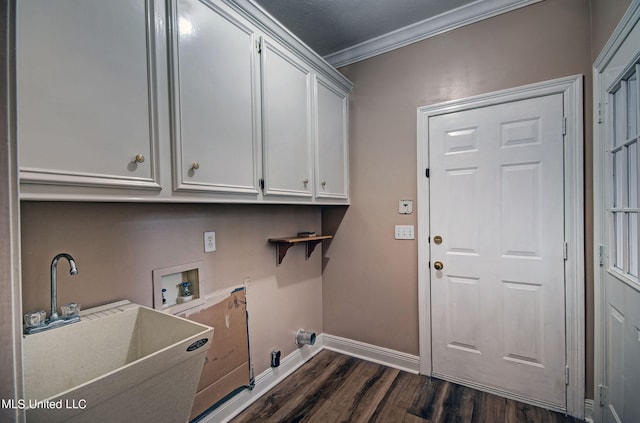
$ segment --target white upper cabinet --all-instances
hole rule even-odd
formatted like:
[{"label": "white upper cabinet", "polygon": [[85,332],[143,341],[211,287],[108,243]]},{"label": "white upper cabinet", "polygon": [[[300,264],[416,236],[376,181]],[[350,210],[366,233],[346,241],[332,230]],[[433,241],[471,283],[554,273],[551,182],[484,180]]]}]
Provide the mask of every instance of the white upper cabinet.
[{"label": "white upper cabinet", "polygon": [[312,145],[311,106],[311,70],[291,53],[263,37],[261,42],[262,100],[265,196],[278,195],[308,197],[312,197]]},{"label": "white upper cabinet", "polygon": [[237,202],[303,204],[349,204],[347,123],[350,82],[250,0],[21,0],[16,2],[16,103],[20,199],[25,200],[212,202]]},{"label": "white upper cabinet", "polygon": [[348,94],[318,75],[315,79],[316,119],[316,139],[315,162],[316,170],[315,187],[316,197],[324,199],[348,199],[349,180],[348,169]]},{"label": "white upper cabinet", "polygon": [[176,190],[211,191],[215,192],[252,194],[255,198],[259,193],[259,129],[257,49],[254,29],[240,19],[233,11],[206,0],[173,0],[172,63],[173,100],[174,184]]},{"label": "white upper cabinet", "polygon": [[17,2],[17,129],[20,178],[23,184],[47,184],[119,188],[135,188],[159,190],[157,115],[154,58],[155,19],[152,1],[104,0],[71,1],[30,0]]}]

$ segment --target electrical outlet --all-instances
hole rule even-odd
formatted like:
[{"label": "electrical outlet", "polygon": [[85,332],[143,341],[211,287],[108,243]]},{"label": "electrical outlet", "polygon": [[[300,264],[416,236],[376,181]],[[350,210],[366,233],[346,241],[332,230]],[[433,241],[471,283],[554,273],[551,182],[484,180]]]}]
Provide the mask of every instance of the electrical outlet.
[{"label": "electrical outlet", "polygon": [[277,351],[275,350],[271,352],[271,367],[275,368],[280,366],[281,352],[282,351]]},{"label": "electrical outlet", "polygon": [[395,239],[410,240],[411,240],[415,239],[414,234],[414,226],[412,225],[395,225]]},{"label": "electrical outlet", "polygon": [[204,252],[212,252],[216,251],[216,249],[215,232],[204,232]]}]

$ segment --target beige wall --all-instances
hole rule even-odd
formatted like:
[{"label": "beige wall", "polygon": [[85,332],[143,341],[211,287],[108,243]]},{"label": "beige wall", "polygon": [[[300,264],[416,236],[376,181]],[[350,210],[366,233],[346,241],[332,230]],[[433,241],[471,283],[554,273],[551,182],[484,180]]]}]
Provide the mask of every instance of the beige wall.
[{"label": "beige wall", "polygon": [[[575,74],[585,74],[585,180],[591,180],[591,100],[590,10],[588,0],[547,0],[542,2],[431,38],[340,69],[355,84],[351,100],[350,137],[352,205],[345,213],[338,211],[323,213],[323,225],[338,228],[336,237],[326,249],[326,261],[323,277],[324,329],[327,333],[418,355],[417,242],[393,240],[394,224],[417,224],[417,213],[405,217],[397,212],[399,199],[416,198],[416,107]],[[588,229],[586,251],[592,251],[592,230]],[[592,286],[591,258],[589,254],[587,285]],[[589,188],[586,193],[587,207],[591,215],[591,192]],[[592,352],[592,339],[585,340]],[[590,393],[592,384],[590,378],[587,384]]]},{"label": "beige wall", "polygon": [[[58,305],[77,300],[85,308],[122,299],[127,299],[146,306],[152,306],[152,270],[202,260],[209,292],[246,283],[252,360],[257,374],[269,367],[270,351],[280,349],[285,356],[295,350],[295,333],[300,327],[322,333],[321,255],[320,249],[306,262],[304,258],[304,246],[291,247],[280,268],[275,266],[275,247],[267,242],[268,238],[294,235],[301,231],[320,231],[321,209],[306,206],[150,204],[69,203],[22,202],[22,282],[24,310],[50,309],[50,262],[58,252],[68,252],[76,259],[79,270],[78,276],[69,276],[67,261],[60,261],[58,268]],[[204,254],[203,249],[203,231],[216,231],[217,252]]]}]

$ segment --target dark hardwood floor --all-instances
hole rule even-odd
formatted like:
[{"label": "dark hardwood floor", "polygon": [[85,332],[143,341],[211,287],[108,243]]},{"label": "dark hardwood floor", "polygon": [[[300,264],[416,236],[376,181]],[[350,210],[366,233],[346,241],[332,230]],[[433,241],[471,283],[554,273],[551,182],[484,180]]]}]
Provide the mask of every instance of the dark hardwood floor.
[{"label": "dark hardwood floor", "polygon": [[231,421],[234,423],[249,422],[253,423],[278,422],[384,422],[435,423],[446,422],[467,423],[521,422],[542,423],[567,422],[575,423],[580,421],[561,414],[440,380],[405,372],[326,350],[325,349]]}]

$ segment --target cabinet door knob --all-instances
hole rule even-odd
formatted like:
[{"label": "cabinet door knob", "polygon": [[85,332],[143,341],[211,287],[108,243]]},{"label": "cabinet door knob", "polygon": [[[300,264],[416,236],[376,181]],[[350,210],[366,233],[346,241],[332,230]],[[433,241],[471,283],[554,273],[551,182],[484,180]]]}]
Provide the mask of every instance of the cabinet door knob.
[{"label": "cabinet door knob", "polygon": [[303,180],[303,182],[306,186],[309,182],[309,179],[307,178]]},{"label": "cabinet door knob", "polygon": [[145,160],[145,158],[143,154],[137,154],[134,159],[136,163],[143,163]]},{"label": "cabinet door knob", "polygon": [[323,188],[325,188],[327,183],[326,181],[323,181],[321,184]]},{"label": "cabinet door knob", "polygon": [[198,168],[200,167],[198,162],[194,162],[191,167],[194,170],[200,169]]}]

